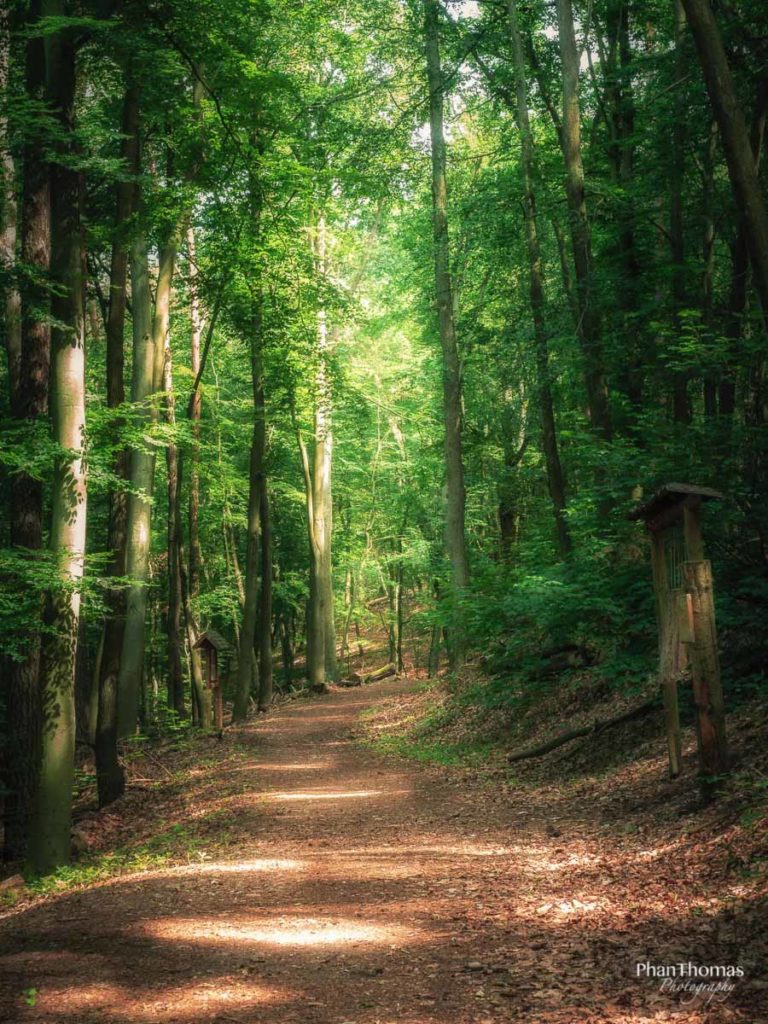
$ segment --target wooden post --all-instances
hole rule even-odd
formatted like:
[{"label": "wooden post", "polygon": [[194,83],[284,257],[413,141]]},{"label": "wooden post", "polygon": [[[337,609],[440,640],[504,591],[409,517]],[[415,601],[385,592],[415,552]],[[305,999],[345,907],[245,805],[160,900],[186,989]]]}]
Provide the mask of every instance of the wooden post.
[{"label": "wooden post", "polygon": [[654,589],[656,600],[659,633],[660,683],[664,706],[665,730],[668,752],[670,778],[679,775],[681,764],[681,742],[677,682],[677,672],[678,662],[677,649],[679,645],[675,611],[669,588],[663,533],[654,530],[651,534],[651,551]]},{"label": "wooden post", "polygon": [[218,653],[215,649],[211,649],[210,653],[211,663],[211,682],[214,705],[214,723],[216,729],[220,734],[223,729],[223,706],[221,682],[218,673]]},{"label": "wooden post", "polygon": [[705,555],[700,520],[701,504],[700,500],[689,498],[683,506],[684,532],[687,560],[692,562],[704,560]]},{"label": "wooden post", "polygon": [[[690,598],[694,638],[690,646],[690,655],[694,700],[696,708],[696,725],[701,783],[704,799],[713,797],[717,778],[727,771],[728,761],[724,706],[718,653],[711,564],[704,559],[687,561],[683,567],[686,591]],[[686,535],[689,521],[686,516]]]}]

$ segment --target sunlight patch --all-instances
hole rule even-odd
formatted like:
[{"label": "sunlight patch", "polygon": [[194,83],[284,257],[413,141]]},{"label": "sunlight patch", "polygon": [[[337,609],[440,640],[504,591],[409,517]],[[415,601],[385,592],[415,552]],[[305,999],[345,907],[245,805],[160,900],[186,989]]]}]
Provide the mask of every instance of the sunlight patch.
[{"label": "sunlight patch", "polygon": [[35,1010],[42,1016],[58,1019],[63,1011],[107,1012],[110,1020],[143,1021],[156,1022],[168,1019],[178,1019],[180,1014],[190,1012],[217,1015],[226,1009],[249,1010],[265,1004],[284,1003],[296,998],[295,992],[243,982],[225,980],[195,986],[186,984],[181,987],[165,988],[128,989],[112,983],[75,984],[54,989],[48,986],[40,994]]},{"label": "sunlight patch", "polygon": [[196,875],[200,874],[237,873],[284,871],[298,871],[306,868],[306,863],[298,860],[284,859],[255,859],[255,860],[231,862],[219,862],[185,865],[173,868],[161,873],[162,875],[175,876]]},{"label": "sunlight patch", "polygon": [[415,931],[395,924],[366,924],[356,920],[340,918],[308,917],[304,918],[266,917],[262,918],[243,918],[226,921],[194,918],[162,920],[145,924],[141,929],[155,938],[213,943],[222,941],[241,944],[250,942],[258,945],[304,947],[366,944],[383,945],[417,940]]},{"label": "sunlight patch", "polygon": [[375,797],[409,794],[411,790],[361,790],[357,791],[284,792],[260,794],[265,799],[280,802],[309,800],[367,799]]}]

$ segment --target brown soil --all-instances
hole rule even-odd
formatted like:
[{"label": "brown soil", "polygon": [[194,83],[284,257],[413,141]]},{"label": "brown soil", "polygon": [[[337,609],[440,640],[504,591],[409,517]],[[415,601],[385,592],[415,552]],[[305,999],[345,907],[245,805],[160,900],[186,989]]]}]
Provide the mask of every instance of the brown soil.
[{"label": "brown soil", "polygon": [[[759,1024],[768,988],[755,906],[733,880],[726,894],[719,875],[707,876],[707,856],[688,857],[691,836],[681,833],[666,844],[641,830],[630,833],[615,810],[615,785],[597,783],[566,795],[550,787],[513,789],[464,771],[428,767],[377,754],[360,744],[359,713],[375,704],[408,702],[410,684],[391,682],[292,704],[192,751],[183,772],[163,768],[165,780],[81,824],[92,844],[137,841],[174,821],[198,838],[185,863],[165,869],[135,873],[17,907],[0,920],[0,1020],[12,1022],[161,1022],[263,1024],[497,1024],[638,1024],[642,1021]],[[660,983],[636,978],[636,962],[676,963],[682,960],[702,964],[743,963],[747,976],[725,1000],[711,1003],[660,992]],[[721,864],[723,844],[712,842],[712,862]],[[642,787],[645,780],[636,772],[628,784]]]}]

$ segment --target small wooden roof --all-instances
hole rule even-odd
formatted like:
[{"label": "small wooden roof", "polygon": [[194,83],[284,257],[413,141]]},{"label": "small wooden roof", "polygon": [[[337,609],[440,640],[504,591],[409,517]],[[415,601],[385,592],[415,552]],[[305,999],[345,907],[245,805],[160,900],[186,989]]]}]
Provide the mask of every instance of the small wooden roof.
[{"label": "small wooden roof", "polygon": [[711,488],[674,482],[662,486],[649,500],[638,506],[629,513],[628,518],[635,520],[645,520],[649,530],[663,529],[682,518],[684,506],[696,507],[706,500],[724,500],[724,495]]},{"label": "small wooden roof", "polygon": [[222,635],[213,629],[208,629],[200,635],[194,646],[195,649],[208,646],[212,647],[218,652],[225,653],[230,650],[230,645]]}]

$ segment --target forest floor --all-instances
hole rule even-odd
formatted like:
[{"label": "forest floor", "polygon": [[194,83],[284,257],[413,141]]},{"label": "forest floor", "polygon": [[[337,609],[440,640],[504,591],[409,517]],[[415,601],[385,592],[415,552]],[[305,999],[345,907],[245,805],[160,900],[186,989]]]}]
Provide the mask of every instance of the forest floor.
[{"label": "forest floor", "polygon": [[[79,818],[84,865],[19,900],[0,918],[0,1020],[9,1022],[243,1024],[631,1024],[648,1021],[718,1024],[768,1021],[767,931],[750,866],[755,853],[727,807],[690,814],[656,784],[647,760],[555,784],[538,777],[518,781],[495,769],[426,764],[381,751],[377,735],[414,714],[425,692],[421,683],[394,681],[287,703],[225,736],[150,747],[132,759],[132,791],[111,809]],[[741,964],[746,974],[725,997],[664,992],[661,980],[637,976],[637,964],[678,964]],[[675,821],[656,812],[672,800]]]}]

